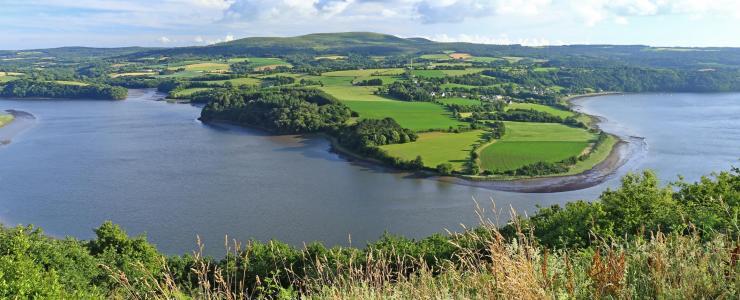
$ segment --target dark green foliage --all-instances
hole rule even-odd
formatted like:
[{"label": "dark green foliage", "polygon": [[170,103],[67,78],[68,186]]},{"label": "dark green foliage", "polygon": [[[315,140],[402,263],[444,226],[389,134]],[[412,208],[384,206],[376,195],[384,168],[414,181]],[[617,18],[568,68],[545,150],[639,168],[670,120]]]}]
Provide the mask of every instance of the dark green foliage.
[{"label": "dark green foliage", "polygon": [[282,76],[276,75],[278,76],[273,76],[267,77],[262,79],[262,84],[261,82],[262,87],[269,87],[276,86],[287,85],[295,83],[295,78],[287,76]]},{"label": "dark green foliage", "polygon": [[114,87],[106,85],[72,85],[43,81],[37,81],[21,79],[7,83],[0,91],[0,96],[7,97],[32,98],[36,97],[49,98],[86,99],[120,100],[125,99],[128,93],[127,89],[120,87]]},{"label": "dark green foliage", "polygon": [[385,145],[401,143],[412,142],[417,139],[417,135],[411,130],[403,128],[394,120],[390,118],[380,119],[363,119],[353,125],[345,127],[339,134],[339,141],[344,145],[353,149],[360,149]]},{"label": "dark green foliage", "polygon": [[[686,224],[692,224],[705,239],[719,233],[735,237],[739,234],[737,226],[737,216],[740,211],[740,170],[734,168],[732,171],[715,174],[713,178],[705,177],[696,183],[677,182],[674,186],[678,188],[676,192],[671,186],[662,187],[654,173],[647,171],[642,174],[629,174],[622,179],[622,184],[620,188],[603,192],[598,201],[590,203],[581,201],[567,204],[564,208],[557,205],[547,208],[542,208],[534,215],[523,221],[524,228],[534,229],[535,236],[547,247],[586,247],[591,245],[591,235],[595,234],[602,238],[618,238],[647,235],[658,230],[665,232],[682,232],[687,230]],[[512,233],[512,227],[505,229]]]},{"label": "dark green foliage", "polygon": [[396,81],[388,86],[386,90],[381,93],[393,98],[405,101],[417,101],[428,102],[433,100],[432,92],[438,89],[428,84],[421,84],[408,81]]},{"label": "dark green foliage", "polygon": [[196,102],[208,102],[201,114],[201,120],[206,121],[227,121],[249,126],[254,126],[279,133],[294,133],[315,132],[325,130],[343,125],[350,117],[352,111],[332,97],[316,89],[294,88],[284,88],[282,89],[246,90],[242,91],[233,89],[217,90],[197,94],[192,98]]},{"label": "dark green foliage", "polygon": [[451,163],[442,163],[438,165],[437,165],[436,169],[439,174],[444,175],[450,175],[452,174],[454,169]]},{"label": "dark green foliage", "polygon": [[357,82],[352,83],[357,86],[382,86],[383,84],[383,80],[378,78],[374,78],[374,79],[364,80]]}]

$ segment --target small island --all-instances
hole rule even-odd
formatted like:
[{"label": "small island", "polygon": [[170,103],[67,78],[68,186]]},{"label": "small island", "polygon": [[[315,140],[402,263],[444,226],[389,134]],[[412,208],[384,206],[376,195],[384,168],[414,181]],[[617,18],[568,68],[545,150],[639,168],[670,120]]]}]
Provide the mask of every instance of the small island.
[{"label": "small island", "polygon": [[0,113],[0,128],[3,127],[8,124],[14,120],[14,116],[12,114]]}]

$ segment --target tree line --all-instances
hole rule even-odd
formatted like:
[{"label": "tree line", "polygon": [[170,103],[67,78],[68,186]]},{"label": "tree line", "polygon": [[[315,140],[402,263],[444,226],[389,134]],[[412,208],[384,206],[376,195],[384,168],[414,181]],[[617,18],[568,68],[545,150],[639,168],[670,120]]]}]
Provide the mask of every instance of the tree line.
[{"label": "tree line", "polygon": [[121,100],[126,98],[128,93],[127,88],[99,84],[79,85],[64,84],[55,82],[20,79],[6,83],[0,90],[0,96],[7,97],[13,97],[28,98],[32,97],[51,98],[88,99],[115,100]]}]

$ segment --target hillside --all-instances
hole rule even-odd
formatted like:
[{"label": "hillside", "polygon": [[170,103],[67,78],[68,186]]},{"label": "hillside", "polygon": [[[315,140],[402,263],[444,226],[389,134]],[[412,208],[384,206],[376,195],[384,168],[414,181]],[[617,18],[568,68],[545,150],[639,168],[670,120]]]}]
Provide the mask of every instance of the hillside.
[{"label": "hillside", "polygon": [[313,55],[331,54],[338,55],[356,54],[381,56],[438,53],[449,51],[469,53],[475,56],[503,56],[526,57],[549,60],[554,63],[566,65],[576,64],[605,65],[620,63],[654,67],[679,68],[736,68],[740,63],[740,48],[701,48],[653,47],[641,45],[574,45],[531,47],[519,45],[500,45],[465,43],[448,43],[436,42],[421,38],[401,38],[393,35],[365,32],[344,32],[342,33],[321,33],[292,37],[250,37],[208,46],[186,47],[148,50],[131,54],[130,57],[165,56],[233,56],[237,55],[256,56],[281,56],[298,54]]}]

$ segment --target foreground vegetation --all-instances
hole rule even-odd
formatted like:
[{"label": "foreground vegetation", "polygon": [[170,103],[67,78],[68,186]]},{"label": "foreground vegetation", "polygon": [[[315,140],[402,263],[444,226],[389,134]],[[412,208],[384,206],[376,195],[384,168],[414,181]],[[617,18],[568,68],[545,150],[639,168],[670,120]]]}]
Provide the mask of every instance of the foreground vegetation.
[{"label": "foreground vegetation", "polygon": [[226,299],[276,298],[337,299],[382,299],[455,298],[502,299],[519,298],[536,299],[735,298],[740,292],[738,226],[737,217],[740,212],[740,170],[734,169],[693,183],[679,182],[663,188],[653,173],[627,175],[619,188],[605,191],[595,202],[580,201],[541,209],[529,218],[518,216],[500,229],[480,209],[480,226],[460,233],[431,236],[417,241],[387,234],[363,248],[331,247],[312,242],[298,249],[278,241],[228,244],[224,258],[203,257],[199,250],[182,256],[164,256],[143,237],[130,237],[119,227],[108,221],[95,230],[96,238],[89,241],[50,238],[34,227],[3,228],[0,232],[0,298],[43,298]]}]

